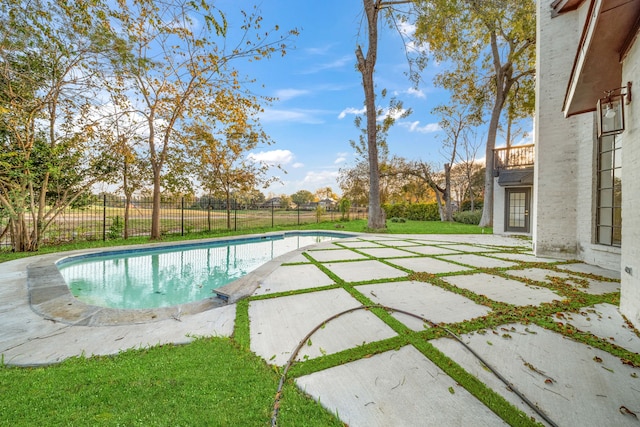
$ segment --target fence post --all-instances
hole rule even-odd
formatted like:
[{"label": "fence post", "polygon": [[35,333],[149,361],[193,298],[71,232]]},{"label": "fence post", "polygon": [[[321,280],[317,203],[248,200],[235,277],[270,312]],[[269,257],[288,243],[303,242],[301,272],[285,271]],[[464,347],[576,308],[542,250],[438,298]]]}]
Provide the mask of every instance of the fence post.
[{"label": "fence post", "polygon": [[181,199],[181,236],[184,236],[184,196],[182,196]]},{"label": "fence post", "polygon": [[272,218],[271,228],[275,227],[274,226],[274,201],[272,198],[271,203],[271,214]]},{"label": "fence post", "polygon": [[237,231],[237,200],[234,200],[234,231]]},{"label": "fence post", "polygon": [[297,225],[300,225],[300,207],[298,203],[297,210]]},{"label": "fence post", "polygon": [[103,194],[103,241],[106,241],[106,201],[107,197],[106,194]]}]

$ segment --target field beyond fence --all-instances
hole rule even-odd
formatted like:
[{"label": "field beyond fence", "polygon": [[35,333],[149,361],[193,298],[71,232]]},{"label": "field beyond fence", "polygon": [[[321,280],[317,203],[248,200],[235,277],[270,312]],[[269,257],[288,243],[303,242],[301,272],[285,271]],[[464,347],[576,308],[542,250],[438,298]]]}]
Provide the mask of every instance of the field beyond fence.
[{"label": "field beyond fence", "polygon": [[[283,208],[275,202],[249,205],[243,205],[232,201],[228,210],[226,203],[206,198],[191,198],[183,197],[175,200],[162,200],[161,205],[160,221],[162,235],[178,234],[183,235],[201,232],[211,232],[228,230],[239,231],[247,229],[297,225],[341,220],[342,216],[337,207],[327,206],[318,206],[306,209],[296,208]],[[119,239],[127,237],[151,236],[152,202],[151,198],[133,199],[129,205],[129,218],[126,231],[124,221],[126,199],[109,196],[100,196],[94,203],[80,208],[70,208],[58,215],[43,233],[42,244],[49,245],[80,241]],[[349,214],[350,219],[364,219],[367,215],[366,207],[351,207]],[[9,232],[0,239],[0,250],[10,250],[12,246]],[[0,232],[6,229],[7,218],[0,218]]]}]

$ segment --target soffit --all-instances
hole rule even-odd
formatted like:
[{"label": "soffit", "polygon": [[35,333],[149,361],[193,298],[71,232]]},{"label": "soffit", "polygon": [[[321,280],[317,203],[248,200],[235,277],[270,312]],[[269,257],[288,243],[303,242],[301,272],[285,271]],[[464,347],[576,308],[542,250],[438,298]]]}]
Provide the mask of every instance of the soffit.
[{"label": "soffit", "polygon": [[565,97],[563,110],[566,117],[595,110],[597,99],[604,97],[604,91],[613,89],[622,86],[622,61],[630,36],[638,32],[638,20],[640,16],[640,0],[591,0],[589,14],[586,20]]}]

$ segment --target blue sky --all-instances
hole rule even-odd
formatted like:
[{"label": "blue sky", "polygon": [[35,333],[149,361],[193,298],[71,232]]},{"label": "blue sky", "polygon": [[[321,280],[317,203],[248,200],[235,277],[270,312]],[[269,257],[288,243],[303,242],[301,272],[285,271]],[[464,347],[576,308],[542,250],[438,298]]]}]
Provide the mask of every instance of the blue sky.
[{"label": "blue sky", "polygon": [[[354,111],[363,110],[364,96],[359,74],[356,70],[355,48],[358,41],[366,47],[366,27],[363,22],[362,4],[360,0],[327,0],[320,2],[273,0],[266,0],[259,5],[263,13],[265,29],[277,23],[282,29],[298,28],[301,34],[292,40],[294,47],[283,58],[276,54],[272,59],[241,65],[240,70],[265,87],[255,89],[262,95],[278,97],[277,101],[266,107],[261,119],[262,126],[276,143],[251,152],[255,158],[280,163],[288,173],[273,172],[283,180],[262,192],[289,195],[303,188],[312,192],[327,185],[340,195],[336,179],[339,169],[353,166],[358,159],[348,140],[358,140],[359,131],[354,124]],[[389,153],[412,159],[419,159],[438,165],[444,163],[436,118],[429,113],[437,105],[447,101],[449,95],[445,90],[433,87],[432,79],[438,71],[438,64],[431,63],[424,72],[422,85],[416,90],[406,76],[408,66],[401,37],[394,31],[385,26],[380,28],[378,59],[375,78],[379,90],[384,89],[404,102],[405,107],[414,110],[409,117],[399,120],[388,135]],[[239,7],[250,8],[250,2],[227,0],[217,5],[228,13],[230,28],[239,25],[230,11]]]}]

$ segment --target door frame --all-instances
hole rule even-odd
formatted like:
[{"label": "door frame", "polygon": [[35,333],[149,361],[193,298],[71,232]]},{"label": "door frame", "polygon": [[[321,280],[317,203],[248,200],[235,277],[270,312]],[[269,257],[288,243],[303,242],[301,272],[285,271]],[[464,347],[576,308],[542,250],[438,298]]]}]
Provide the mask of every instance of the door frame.
[{"label": "door frame", "polygon": [[[505,187],[505,209],[504,226],[505,232],[509,232],[530,233],[530,222],[531,200],[531,187]],[[525,218],[525,223],[523,227],[517,227],[509,226],[509,217],[511,205],[510,195],[513,193],[525,193],[525,210],[524,214]]]}]

